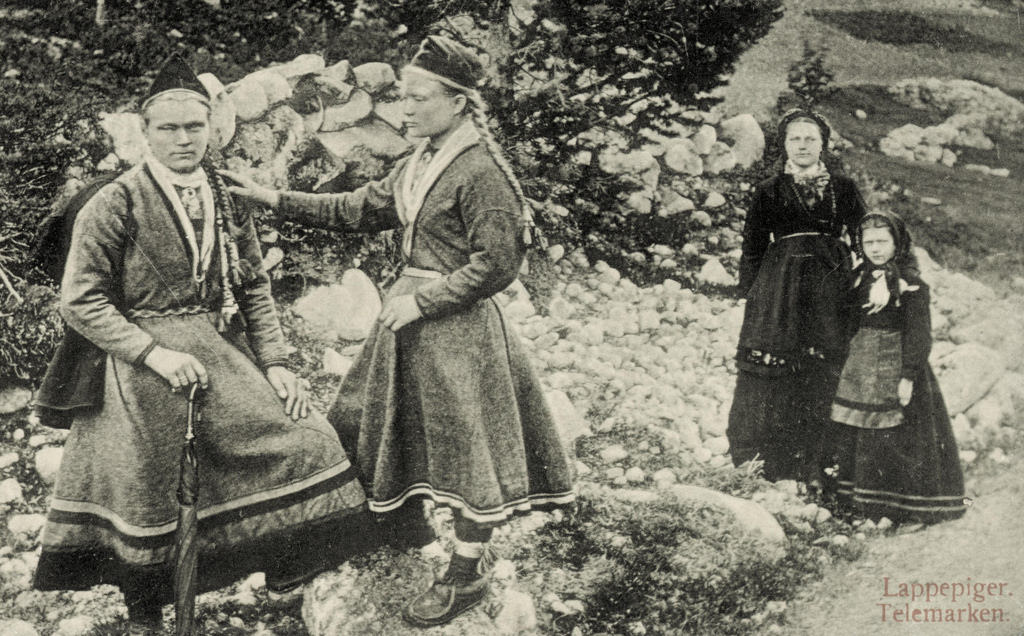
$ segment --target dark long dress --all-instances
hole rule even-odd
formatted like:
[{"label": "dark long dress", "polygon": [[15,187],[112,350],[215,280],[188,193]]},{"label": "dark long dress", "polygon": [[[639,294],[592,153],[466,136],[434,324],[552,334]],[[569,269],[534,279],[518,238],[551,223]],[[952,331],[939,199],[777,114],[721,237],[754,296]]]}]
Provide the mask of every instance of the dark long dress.
[{"label": "dark long dress", "polygon": [[381,514],[400,511],[411,498],[427,497],[458,510],[461,516],[483,527],[498,525],[517,512],[574,501],[573,470],[538,381],[514,332],[508,328],[498,304],[490,297],[514,281],[525,253],[521,237],[521,212],[511,186],[481,143],[474,143],[458,154],[436,179],[413,221],[407,218],[400,190],[409,162],[403,159],[386,178],[345,194],[319,195],[290,192],[281,195],[281,213],[293,220],[340,230],[369,231],[404,227],[406,269],[389,291],[388,298],[412,293],[423,317],[394,332],[377,321],[342,384],[328,417],[354,458],[368,491],[370,509]]},{"label": "dark long dress", "polygon": [[[965,512],[963,478],[951,423],[935,377],[928,363],[931,342],[928,286],[916,276],[905,274],[906,283],[919,289],[905,292],[876,314],[861,316],[832,410],[835,420],[827,425],[823,437],[824,465],[838,467],[831,489],[835,489],[841,508],[876,520],[884,516],[892,520],[931,522],[959,517]],[[895,391],[900,378],[913,380],[911,401],[900,409]],[[858,307],[867,299],[867,283],[858,288]]]},{"label": "dark long dress", "polygon": [[845,229],[850,235],[864,213],[863,202],[852,179],[833,174],[821,200],[809,205],[800,195],[791,175],[781,174],[758,184],[746,220],[738,291],[747,298],[737,355],[738,377],[727,430],[733,462],[737,466],[756,457],[763,460],[766,479],[806,479],[811,473],[821,427],[828,419],[828,411],[845,354],[847,337],[845,303],[850,286],[850,249],[841,239]]}]

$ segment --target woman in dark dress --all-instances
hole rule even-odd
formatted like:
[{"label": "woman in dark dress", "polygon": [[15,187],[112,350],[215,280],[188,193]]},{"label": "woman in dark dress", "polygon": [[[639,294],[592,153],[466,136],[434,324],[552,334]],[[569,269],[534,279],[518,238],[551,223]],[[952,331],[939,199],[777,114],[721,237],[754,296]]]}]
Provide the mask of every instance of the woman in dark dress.
[{"label": "woman in dark dress", "polygon": [[852,179],[829,170],[821,160],[831,131],[821,115],[802,109],[786,113],[779,125],[780,145],[784,146],[786,162],[782,172],[758,185],[746,220],[738,290],[747,299],[737,355],[738,377],[727,430],[733,462],[737,466],[756,457],[764,461],[764,475],[770,480],[811,478],[816,472],[814,458],[822,425],[828,421],[829,408],[843,363],[847,342],[845,300],[851,285],[851,252],[843,237],[857,227],[864,214],[864,203]]},{"label": "woman in dark dress", "polygon": [[860,314],[831,412],[832,422],[826,425],[824,436],[828,491],[836,494],[841,512],[851,512],[876,520],[884,516],[896,521],[933,522],[962,516],[965,511],[963,476],[950,420],[936,379],[928,363],[931,341],[929,288],[920,277],[903,221],[891,213],[871,212],[862,222],[856,244],[863,261],[855,272],[854,312]]}]

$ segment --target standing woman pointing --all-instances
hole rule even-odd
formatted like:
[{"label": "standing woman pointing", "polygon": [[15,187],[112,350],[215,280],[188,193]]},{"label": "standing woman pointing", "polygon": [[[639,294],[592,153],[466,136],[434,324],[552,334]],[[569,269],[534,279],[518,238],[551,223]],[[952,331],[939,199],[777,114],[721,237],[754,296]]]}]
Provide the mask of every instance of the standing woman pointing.
[{"label": "standing woman pointing", "polygon": [[342,385],[329,415],[365,479],[372,511],[393,512],[424,496],[455,510],[456,548],[447,573],[406,608],[405,619],[418,626],[441,625],[479,602],[487,591],[478,563],[493,529],[515,513],[574,501],[570,462],[543,397],[542,388],[492,296],[513,282],[523,261],[532,228],[531,215],[519,183],[488,128],[485,105],[475,87],[483,76],[482,64],[474,53],[445,37],[426,38],[411,63],[402,70],[405,112],[409,133],[424,140],[383,179],[342,195],[270,191],[239,175],[225,174],[241,185],[231,191],[278,209],[285,219],[340,231],[378,231],[401,227],[404,269],[388,294],[379,318]]}]

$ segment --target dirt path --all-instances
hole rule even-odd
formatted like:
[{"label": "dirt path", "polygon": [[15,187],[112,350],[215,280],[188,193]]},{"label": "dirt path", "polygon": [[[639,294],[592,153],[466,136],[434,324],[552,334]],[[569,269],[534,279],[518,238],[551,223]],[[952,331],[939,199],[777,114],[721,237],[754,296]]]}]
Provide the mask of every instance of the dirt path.
[{"label": "dirt path", "polygon": [[[1018,452],[1010,463],[987,467],[985,474],[968,477],[967,490],[974,503],[964,518],[905,535],[879,536],[869,539],[868,549],[860,559],[834,566],[787,609],[784,634],[901,635],[951,636],[968,635],[1024,635],[1024,476],[1024,460]],[[958,622],[925,622],[925,613],[919,614],[920,622],[894,620],[893,610],[903,609],[910,599],[896,596],[885,597],[887,576],[889,594],[898,594],[900,583],[951,583],[948,594],[929,603],[920,600],[909,604],[913,608],[952,610]],[[985,586],[981,597],[951,599],[953,584],[997,584],[1003,585]],[[987,608],[990,619],[999,619],[997,611],[1002,610],[1001,621],[983,622]],[[883,621],[883,603],[891,604]]]}]

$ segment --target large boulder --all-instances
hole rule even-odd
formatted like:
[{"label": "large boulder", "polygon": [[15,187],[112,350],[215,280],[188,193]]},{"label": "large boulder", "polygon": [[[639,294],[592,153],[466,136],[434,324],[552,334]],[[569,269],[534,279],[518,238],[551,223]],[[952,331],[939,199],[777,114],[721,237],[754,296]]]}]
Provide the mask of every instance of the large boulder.
[{"label": "large boulder", "polygon": [[732,141],[732,150],[737,163],[741,167],[748,167],[762,159],[765,147],[765,139],[763,131],[754,117],[750,114],[742,114],[722,121],[720,125],[719,136],[724,139]]},{"label": "large boulder", "polygon": [[343,275],[339,284],[315,288],[297,301],[293,307],[294,313],[303,319],[328,342],[340,337],[347,340],[361,340],[367,337],[382,308],[380,296],[374,284],[361,270],[349,269]]},{"label": "large boulder", "polygon": [[606,493],[618,500],[636,503],[656,501],[661,496],[670,496],[681,502],[685,502],[698,506],[705,506],[725,512],[734,520],[737,526],[759,541],[762,548],[762,556],[769,561],[775,562],[784,556],[786,537],[785,532],[772,514],[757,502],[732,496],[721,492],[697,486],[677,484],[662,480],[660,493],[647,490],[617,489],[605,489]]},{"label": "large boulder", "polygon": [[[331,572],[320,575],[306,588],[302,610],[304,624],[311,636],[420,636],[424,630],[407,625],[400,617],[401,607],[427,586],[435,575],[434,569],[418,558],[407,555],[398,555],[389,559],[388,567],[355,568],[347,564]],[[432,628],[430,634],[438,636],[477,636],[484,634],[499,636],[517,636],[536,633],[536,612],[532,598],[518,589],[514,576],[514,567],[502,567],[500,560],[495,566],[488,594],[480,605],[443,626]]]},{"label": "large boulder", "polygon": [[1006,371],[1006,364],[999,352],[976,343],[966,343],[956,347],[932,362],[943,396],[950,414],[954,415],[964,412],[985,395]]}]

